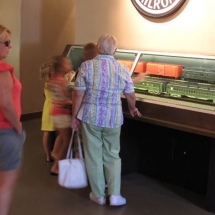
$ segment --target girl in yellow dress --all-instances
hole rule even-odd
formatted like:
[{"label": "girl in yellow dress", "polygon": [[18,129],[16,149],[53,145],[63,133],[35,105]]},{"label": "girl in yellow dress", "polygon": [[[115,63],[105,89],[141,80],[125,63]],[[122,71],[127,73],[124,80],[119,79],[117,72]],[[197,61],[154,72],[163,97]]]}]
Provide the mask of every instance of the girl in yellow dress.
[{"label": "girl in yellow dress", "polygon": [[45,63],[41,66],[40,71],[40,75],[41,79],[45,81],[44,90],[45,99],[43,109],[42,116],[42,120],[41,129],[43,132],[43,145],[46,155],[46,161],[49,162],[53,161],[51,155],[50,141],[51,135],[52,132],[55,131],[54,123],[51,117],[52,103],[52,94],[50,90],[50,86],[49,81],[51,80],[53,68],[51,63]]}]

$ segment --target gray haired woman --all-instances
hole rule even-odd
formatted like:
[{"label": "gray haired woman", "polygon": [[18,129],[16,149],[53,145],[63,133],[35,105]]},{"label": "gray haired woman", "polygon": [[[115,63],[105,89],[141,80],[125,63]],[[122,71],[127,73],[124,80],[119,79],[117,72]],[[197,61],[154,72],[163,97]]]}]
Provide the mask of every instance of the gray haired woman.
[{"label": "gray haired woman", "polygon": [[92,192],[90,194],[90,199],[95,202],[101,205],[106,205],[105,182],[106,180],[108,187],[107,195],[110,195],[110,206],[126,205],[126,199],[121,196],[120,187],[121,189],[121,160],[119,156],[120,146],[120,138],[121,126],[123,123],[123,117],[121,101],[121,97],[123,93],[127,100],[129,109],[131,116],[142,116],[135,106],[135,102],[136,100],[132,81],[127,67],[119,63],[113,56],[117,48],[117,41],[115,37],[111,35],[105,34],[98,39],[97,46],[99,54],[92,60],[85,61],[81,66],[75,84],[74,91],[75,89],[72,111],[72,128],[78,130],[81,126],[82,132],[85,158],[87,171]]}]

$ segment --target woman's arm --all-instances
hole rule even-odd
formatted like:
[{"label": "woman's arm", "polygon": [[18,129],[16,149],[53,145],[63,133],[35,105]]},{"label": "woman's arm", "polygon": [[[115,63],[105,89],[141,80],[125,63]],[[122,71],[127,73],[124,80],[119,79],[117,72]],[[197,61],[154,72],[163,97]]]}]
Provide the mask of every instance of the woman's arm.
[{"label": "woman's arm", "polygon": [[72,109],[72,123],[71,125],[72,129],[76,130],[80,129],[80,124],[78,119],[76,118],[79,110],[81,106],[82,101],[85,91],[84,91],[77,90],[73,92],[72,97],[73,102]]},{"label": "woman's arm", "polygon": [[135,93],[124,93],[124,95],[126,98],[128,105],[129,113],[130,113],[132,117],[136,116],[140,117],[142,115],[135,106],[136,100]]},{"label": "woman's arm", "polygon": [[10,71],[0,72],[0,108],[4,116],[11,124],[18,134],[21,134],[22,132],[22,125],[19,118],[18,118],[15,107],[13,102],[12,95],[13,85],[13,81]]},{"label": "woman's arm", "polygon": [[138,76],[132,79],[133,84],[136,84],[141,82],[144,81],[144,77],[146,76],[146,73],[141,73],[139,74],[138,75]]},{"label": "woman's arm", "polygon": [[70,83],[75,75],[75,73],[72,69],[72,71],[69,71],[65,76],[65,77],[69,84],[70,84]]}]

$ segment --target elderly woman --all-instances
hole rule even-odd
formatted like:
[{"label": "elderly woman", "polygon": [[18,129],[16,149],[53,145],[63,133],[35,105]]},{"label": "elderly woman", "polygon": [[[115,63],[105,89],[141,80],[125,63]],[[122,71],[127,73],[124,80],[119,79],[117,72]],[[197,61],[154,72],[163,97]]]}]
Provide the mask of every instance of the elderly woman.
[{"label": "elderly woman", "polygon": [[117,41],[115,37],[110,35],[105,34],[98,39],[97,46],[99,54],[93,60],[85,61],[81,66],[75,84],[74,91],[74,96],[72,112],[72,128],[76,130],[81,128],[82,132],[86,165],[87,171],[92,192],[91,192],[89,196],[91,200],[101,205],[106,205],[105,186],[105,179],[108,186],[108,195],[110,195],[110,206],[126,205],[126,199],[122,197],[120,192],[121,182],[121,160],[119,156],[120,146],[120,136],[121,126],[123,123],[123,116],[121,102],[121,96],[123,93],[127,100],[129,109],[131,116],[141,116],[138,110],[135,106],[135,96],[132,81],[130,77],[128,68],[117,61],[113,56],[117,48]]},{"label": "elderly woman", "polygon": [[22,130],[22,125],[20,121],[21,109],[20,103],[21,85],[17,78],[14,75],[14,68],[10,65],[2,61],[4,59],[7,57],[11,48],[10,42],[10,38],[11,32],[4,26],[0,25],[0,214],[4,215],[8,214],[9,206],[10,204],[14,186],[17,178],[18,172],[20,165],[23,145],[25,138],[25,134]]}]

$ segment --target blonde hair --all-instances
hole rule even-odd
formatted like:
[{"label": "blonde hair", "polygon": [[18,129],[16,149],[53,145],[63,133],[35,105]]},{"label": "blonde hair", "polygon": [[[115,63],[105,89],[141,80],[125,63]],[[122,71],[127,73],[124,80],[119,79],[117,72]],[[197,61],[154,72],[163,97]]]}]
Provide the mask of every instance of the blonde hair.
[{"label": "blonde hair", "polygon": [[97,44],[98,52],[101,54],[113,55],[115,52],[117,48],[118,42],[117,44],[117,39],[113,36],[111,35],[105,34],[101,36],[98,40]]},{"label": "blonde hair", "polygon": [[7,32],[10,36],[11,35],[11,31],[9,29],[2,25],[0,25],[0,41],[3,41],[6,36]]},{"label": "blonde hair", "polygon": [[40,76],[40,79],[46,81],[46,82],[50,81],[53,73],[53,64],[50,62],[45,62],[47,63],[43,63],[40,68],[39,72]]}]

